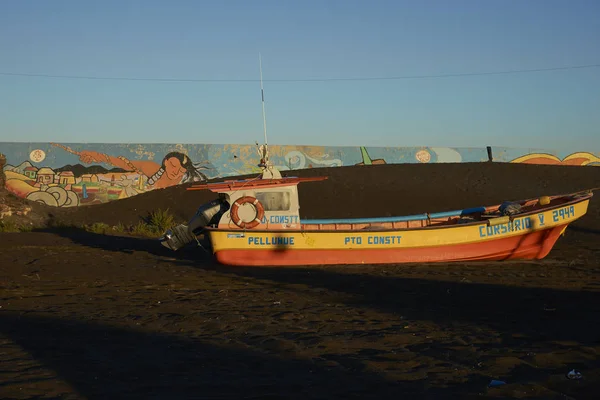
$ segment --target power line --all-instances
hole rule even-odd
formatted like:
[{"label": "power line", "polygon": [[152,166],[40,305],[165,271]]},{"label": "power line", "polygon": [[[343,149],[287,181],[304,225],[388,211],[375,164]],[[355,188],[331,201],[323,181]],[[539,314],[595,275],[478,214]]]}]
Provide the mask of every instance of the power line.
[{"label": "power line", "polygon": [[[581,69],[596,68],[600,67],[600,64],[590,64],[586,65],[582,65],[529,69],[478,72],[423,75],[411,75],[379,77],[359,77],[337,78],[316,78],[294,79],[267,79],[263,81],[276,82],[319,82],[342,81],[370,81],[393,80],[425,79],[495,75],[501,75],[525,73],[532,73],[552,71]],[[60,79],[99,80],[132,81],[176,82],[193,82],[197,83],[206,82],[257,82],[260,80],[254,79],[216,79],[150,78],[114,77],[92,76],[62,75],[17,73],[9,72],[0,72],[1,77],[2,76],[34,77]]]}]

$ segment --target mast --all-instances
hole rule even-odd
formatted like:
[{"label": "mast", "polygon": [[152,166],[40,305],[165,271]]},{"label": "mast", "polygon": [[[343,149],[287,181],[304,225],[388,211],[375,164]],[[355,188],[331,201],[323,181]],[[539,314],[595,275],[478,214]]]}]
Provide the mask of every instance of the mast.
[{"label": "mast", "polygon": [[261,161],[259,165],[263,170],[262,179],[281,179],[282,177],[280,172],[269,160],[266,119],[265,106],[264,93],[262,71],[262,61],[260,51],[259,54],[259,59],[260,81],[261,92],[262,108],[263,119],[264,137],[264,145],[260,146],[256,142],[261,157]]},{"label": "mast", "polygon": [[267,155],[268,149],[267,131],[266,120],[265,105],[264,94],[263,81],[262,70],[262,62],[261,55],[259,52],[259,59],[260,81],[261,94],[262,104],[263,125],[264,133],[264,149],[263,156],[265,159],[265,163],[268,159],[268,153]]}]

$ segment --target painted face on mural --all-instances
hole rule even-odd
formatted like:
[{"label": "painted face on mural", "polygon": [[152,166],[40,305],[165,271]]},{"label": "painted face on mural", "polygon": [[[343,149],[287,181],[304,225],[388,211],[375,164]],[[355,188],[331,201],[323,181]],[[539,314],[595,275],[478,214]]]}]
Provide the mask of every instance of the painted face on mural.
[{"label": "painted face on mural", "polygon": [[205,169],[208,167],[194,164],[190,158],[186,154],[179,152],[170,152],[163,159],[159,170],[149,178],[148,183],[157,187],[167,187],[175,184],[208,180],[207,178],[199,169]]},{"label": "painted face on mural", "polygon": [[165,160],[164,165],[165,170],[167,177],[171,180],[176,180],[178,181],[182,179],[187,170],[187,169],[183,167],[181,160],[177,157],[173,156]]},{"label": "painted face on mural", "polygon": [[109,164],[122,169],[135,172],[148,178],[147,183],[155,188],[163,188],[182,183],[201,181],[207,180],[207,177],[199,169],[210,169],[209,167],[194,163],[186,154],[176,151],[168,153],[164,156],[160,165],[150,160],[130,160],[121,156],[117,157],[94,151],[85,150],[77,152],[65,146],[65,150],[78,155],[82,162],[90,164],[95,162]]}]

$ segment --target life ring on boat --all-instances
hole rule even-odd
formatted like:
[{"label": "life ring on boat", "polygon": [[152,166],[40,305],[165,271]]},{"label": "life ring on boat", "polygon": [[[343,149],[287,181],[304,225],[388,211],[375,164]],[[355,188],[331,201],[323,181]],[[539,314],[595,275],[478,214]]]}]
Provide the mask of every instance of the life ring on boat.
[{"label": "life ring on boat", "polygon": [[[251,229],[255,227],[260,224],[265,212],[264,208],[260,201],[254,197],[250,196],[245,196],[236,200],[233,204],[230,212],[231,218],[235,225],[243,229]],[[252,221],[248,222],[242,221],[238,213],[239,207],[244,204],[248,204],[248,203],[253,205],[256,210],[256,216]]]}]

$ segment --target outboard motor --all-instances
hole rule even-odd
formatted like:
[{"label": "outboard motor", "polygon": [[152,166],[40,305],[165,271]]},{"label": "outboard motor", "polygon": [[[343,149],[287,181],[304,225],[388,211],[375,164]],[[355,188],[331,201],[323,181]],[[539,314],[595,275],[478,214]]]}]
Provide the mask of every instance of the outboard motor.
[{"label": "outboard motor", "polygon": [[166,231],[164,235],[159,239],[162,245],[170,249],[175,251],[196,240],[198,236],[206,226],[218,224],[221,217],[230,207],[228,202],[223,198],[212,201],[201,206],[189,222],[188,225],[182,224]]}]

